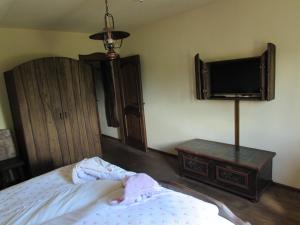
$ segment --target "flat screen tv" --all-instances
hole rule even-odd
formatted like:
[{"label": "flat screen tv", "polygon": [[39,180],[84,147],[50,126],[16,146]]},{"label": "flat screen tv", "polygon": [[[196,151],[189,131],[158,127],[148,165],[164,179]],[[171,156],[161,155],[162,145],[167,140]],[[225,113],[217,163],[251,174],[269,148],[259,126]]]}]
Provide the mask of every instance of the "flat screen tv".
[{"label": "flat screen tv", "polygon": [[247,59],[243,59],[233,60],[214,62],[208,64],[209,75],[210,91],[212,96],[226,96],[230,97],[241,96],[239,97],[255,96],[259,95],[261,91],[261,73],[260,64],[261,66],[260,58],[249,58]]},{"label": "flat screen tv", "polygon": [[199,58],[199,54],[195,55],[196,94],[197,99],[204,100],[223,100],[254,100],[269,101],[275,99],[275,67],[276,47],[273,43],[268,43],[267,48],[263,53],[256,57],[236,59],[220,61],[205,62]]}]

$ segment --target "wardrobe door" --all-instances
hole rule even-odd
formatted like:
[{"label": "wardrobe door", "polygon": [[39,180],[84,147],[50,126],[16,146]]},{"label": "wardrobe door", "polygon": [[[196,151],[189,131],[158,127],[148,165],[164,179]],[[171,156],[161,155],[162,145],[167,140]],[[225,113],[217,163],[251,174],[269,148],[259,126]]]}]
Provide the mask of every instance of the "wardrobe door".
[{"label": "wardrobe door", "polygon": [[75,60],[64,58],[58,58],[58,73],[64,119],[71,160],[72,163],[81,160],[82,158],[101,155],[100,132],[95,93],[94,83],[92,73],[90,66]]},{"label": "wardrobe door", "polygon": [[21,141],[19,141],[19,147],[24,154],[25,151],[28,159],[31,172],[32,175],[38,175],[63,165],[65,160],[60,149],[66,147],[64,128],[64,122],[60,119],[59,114],[61,110],[61,104],[60,100],[54,60],[48,57],[47,59],[31,61],[15,68],[15,69],[6,75],[7,87],[14,117],[17,135]]},{"label": "wardrobe door", "polygon": [[69,149],[67,141],[65,126],[63,118],[63,113],[60,92],[58,83],[57,68],[56,62],[55,58],[45,58],[47,59],[42,59],[35,62],[36,77],[38,85],[40,92],[40,96],[42,101],[45,115],[45,123],[46,123],[49,142],[49,148],[52,158],[54,168],[57,168],[66,165],[70,164],[70,160]]}]

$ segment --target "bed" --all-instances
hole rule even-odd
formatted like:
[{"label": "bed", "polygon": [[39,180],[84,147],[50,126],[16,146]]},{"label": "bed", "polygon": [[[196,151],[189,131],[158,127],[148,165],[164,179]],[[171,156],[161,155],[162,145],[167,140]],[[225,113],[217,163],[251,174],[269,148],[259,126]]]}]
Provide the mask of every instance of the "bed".
[{"label": "bed", "polygon": [[179,185],[166,182],[160,182],[165,187],[163,192],[143,201],[128,206],[120,205],[112,205],[108,203],[122,192],[122,182],[109,180],[99,180],[75,185],[72,181],[72,170],[73,166],[69,165],[55,170],[4,190],[0,192],[0,225],[45,224],[49,225],[68,224],[74,224],[127,225],[158,225],[162,224],[171,225],[179,225],[183,224],[188,225],[244,225],[248,224],[237,217],[225,206],[221,203],[204,195],[194,193],[190,190]]}]

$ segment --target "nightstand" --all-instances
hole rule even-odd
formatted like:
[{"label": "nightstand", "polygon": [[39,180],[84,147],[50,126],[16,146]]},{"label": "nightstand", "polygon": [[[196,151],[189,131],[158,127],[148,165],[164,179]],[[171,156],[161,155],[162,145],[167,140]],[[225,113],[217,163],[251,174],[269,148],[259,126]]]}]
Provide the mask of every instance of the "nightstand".
[{"label": "nightstand", "polygon": [[26,178],[24,171],[24,161],[17,157],[9,159],[1,161],[0,162],[0,190],[8,187],[21,182],[25,180]]}]

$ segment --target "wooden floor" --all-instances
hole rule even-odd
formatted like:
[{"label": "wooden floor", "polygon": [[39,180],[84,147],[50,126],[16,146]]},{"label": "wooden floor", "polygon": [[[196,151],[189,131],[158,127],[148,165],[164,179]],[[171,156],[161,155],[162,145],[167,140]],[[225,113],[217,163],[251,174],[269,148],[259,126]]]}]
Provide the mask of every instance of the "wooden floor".
[{"label": "wooden floor", "polygon": [[139,172],[143,172],[147,173],[158,180],[174,181],[185,185],[197,191],[208,195],[224,203],[238,216],[242,219],[248,221],[253,225],[300,225],[300,192],[277,185],[272,185],[263,195],[258,203],[254,203],[245,199],[232,194],[186,178],[180,177],[178,174],[177,158],[174,156],[163,154],[155,151],[151,151],[147,153],[126,146],[113,139],[103,138],[103,155],[104,159],[110,162],[132,171]]}]

